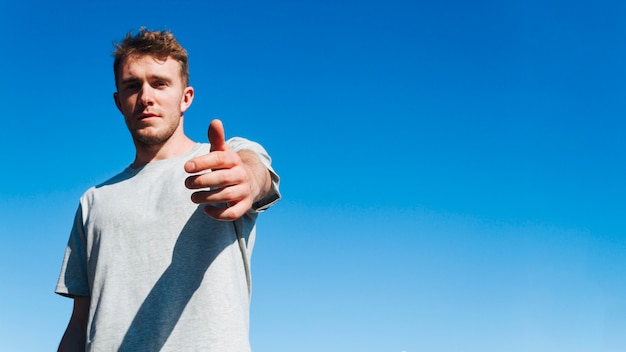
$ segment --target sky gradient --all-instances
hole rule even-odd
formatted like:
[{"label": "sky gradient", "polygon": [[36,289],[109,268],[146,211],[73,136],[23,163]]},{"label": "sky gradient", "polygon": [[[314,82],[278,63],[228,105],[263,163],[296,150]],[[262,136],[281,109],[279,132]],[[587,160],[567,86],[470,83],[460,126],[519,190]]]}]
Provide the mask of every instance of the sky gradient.
[{"label": "sky gradient", "polygon": [[612,1],[330,1],[128,2],[28,1],[0,3],[0,26],[4,33],[2,101],[0,214],[0,351],[54,351],[71,314],[71,301],[53,293],[79,196],[90,186],[111,177],[134,160],[132,141],[113,102],[112,43],[142,26],[172,30],[190,54],[190,81],[197,95],[185,118],[186,131],[194,140],[205,141],[210,119],[221,118],[228,136],[243,136],[259,142],[267,148],[281,177],[282,201],[260,217],[252,264],[253,280],[251,339],[254,352],[390,351],[395,352],[614,352],[626,350],[626,128],[624,116],[626,89],[626,5]]}]

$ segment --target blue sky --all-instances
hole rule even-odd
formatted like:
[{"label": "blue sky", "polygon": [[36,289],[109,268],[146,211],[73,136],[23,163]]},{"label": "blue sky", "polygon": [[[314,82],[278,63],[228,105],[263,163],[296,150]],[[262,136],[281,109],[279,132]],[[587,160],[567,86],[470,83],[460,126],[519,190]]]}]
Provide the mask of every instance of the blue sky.
[{"label": "blue sky", "polygon": [[131,140],[113,103],[112,42],[144,25],[152,29],[171,29],[190,53],[191,81],[197,96],[186,116],[186,132],[196,140],[204,140],[210,119],[222,118],[228,136],[242,135],[265,145],[282,179],[283,200],[260,218],[253,263],[252,340],[254,351],[378,351],[405,352],[625,351],[626,345],[626,123],[624,118],[626,89],[626,5],[611,1],[375,1],[255,2],[239,1],[141,2],[22,1],[0,3],[0,27],[3,32],[2,136],[0,144],[3,177],[0,192],[0,351],[54,351],[69,318],[72,302],[53,293],[72,218],[82,191],[126,167],[134,157]]}]

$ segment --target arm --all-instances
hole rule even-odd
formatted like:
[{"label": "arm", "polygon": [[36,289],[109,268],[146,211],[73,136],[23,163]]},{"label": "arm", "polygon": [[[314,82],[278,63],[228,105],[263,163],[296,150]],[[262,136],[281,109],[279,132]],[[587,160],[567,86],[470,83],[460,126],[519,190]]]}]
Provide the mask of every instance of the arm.
[{"label": "arm", "polygon": [[75,296],[73,310],[69,323],[58,348],[58,352],[80,352],[85,351],[86,341],[86,333],[89,310],[90,302],[90,297],[79,296]]}]

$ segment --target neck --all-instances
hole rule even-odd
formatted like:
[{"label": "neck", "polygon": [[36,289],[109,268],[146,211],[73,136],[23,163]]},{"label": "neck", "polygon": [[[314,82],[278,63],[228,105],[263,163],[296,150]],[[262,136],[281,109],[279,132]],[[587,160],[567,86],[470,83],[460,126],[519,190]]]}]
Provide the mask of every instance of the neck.
[{"label": "neck", "polygon": [[151,162],[168,159],[182,155],[190,151],[196,143],[182,133],[178,134],[175,134],[162,144],[152,145],[146,145],[134,140],[136,152],[135,160],[131,165],[132,168],[139,168]]}]

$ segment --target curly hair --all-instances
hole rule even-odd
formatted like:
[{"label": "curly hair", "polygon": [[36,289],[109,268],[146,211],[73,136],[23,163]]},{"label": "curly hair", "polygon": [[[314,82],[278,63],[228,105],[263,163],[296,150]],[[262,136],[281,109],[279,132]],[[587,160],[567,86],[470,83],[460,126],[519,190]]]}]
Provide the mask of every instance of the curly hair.
[{"label": "curly hair", "polygon": [[179,43],[174,36],[169,30],[159,31],[149,31],[143,26],[134,37],[132,31],[128,33],[122,42],[118,43],[114,43],[115,49],[113,53],[114,61],[113,67],[114,71],[116,88],[119,80],[119,69],[121,64],[129,57],[140,57],[148,55],[160,60],[164,60],[170,57],[179,62],[181,67],[181,76],[184,86],[189,86],[189,77],[188,56],[187,52]]}]

